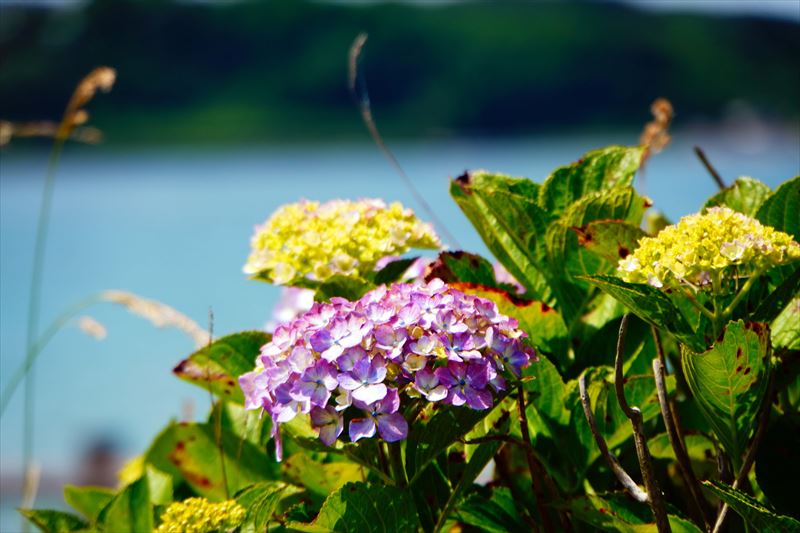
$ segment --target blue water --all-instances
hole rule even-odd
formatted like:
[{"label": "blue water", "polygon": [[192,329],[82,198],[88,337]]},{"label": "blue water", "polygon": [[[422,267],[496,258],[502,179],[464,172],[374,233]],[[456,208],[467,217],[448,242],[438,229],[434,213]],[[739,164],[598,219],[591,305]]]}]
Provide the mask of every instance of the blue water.
[{"label": "blue water", "polygon": [[[43,326],[70,304],[100,290],[117,287],[166,302],[205,325],[208,309],[213,306],[216,335],[263,326],[280,291],[274,287],[249,280],[241,272],[253,227],[280,205],[304,197],[312,199],[375,197],[402,201],[424,215],[372,144],[289,147],[266,146],[233,149],[113,151],[101,147],[66,151],[58,171],[43,289]],[[97,437],[113,438],[124,457],[141,453],[158,430],[192,403],[197,418],[208,409],[208,394],[174,378],[170,371],[179,360],[192,351],[192,343],[177,330],[158,330],[122,309],[105,304],[88,311],[108,328],[108,338],[99,343],[72,327],[61,332],[42,355],[37,366],[36,440],[35,455],[46,474],[74,478],[81,451]],[[583,152],[609,144],[635,142],[637,134],[602,137],[553,137],[506,141],[447,141],[395,144],[396,155],[464,249],[487,253],[479,238],[448,195],[448,178],[469,169],[484,168],[541,180],[554,168],[577,159]],[[697,143],[703,146],[723,176],[752,175],[774,186],[800,172],[800,138],[797,132],[762,134],[757,144],[707,129],[675,133],[676,141],[649,163],[644,191],[672,219],[696,210],[716,188],[690,149]],[[4,387],[22,359],[34,233],[46,162],[46,153],[19,152],[12,147],[0,157],[0,384]],[[20,470],[22,394],[20,389],[0,422],[0,470],[6,479]],[[6,500],[0,524],[10,523]]]}]

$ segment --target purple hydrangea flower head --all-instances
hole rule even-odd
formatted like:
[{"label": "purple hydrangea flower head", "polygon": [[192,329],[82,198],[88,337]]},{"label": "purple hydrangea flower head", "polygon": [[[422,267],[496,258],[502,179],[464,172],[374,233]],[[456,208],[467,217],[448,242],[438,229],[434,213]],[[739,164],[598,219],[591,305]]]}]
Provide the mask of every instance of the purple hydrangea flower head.
[{"label": "purple hydrangea flower head", "polygon": [[436,279],[429,282],[418,281],[378,287],[355,302],[333,297],[329,303],[315,303],[308,311],[277,327],[270,342],[262,347],[254,370],[239,377],[247,409],[262,409],[271,416],[277,452],[281,449],[279,425],[301,415],[307,415],[325,445],[332,445],[346,433],[352,441],[377,436],[389,443],[406,438],[409,426],[399,407],[406,402],[438,402],[475,409],[487,409],[494,404],[497,392],[506,389],[506,379],[516,379],[536,354],[522,340],[525,336],[515,320],[501,314],[493,302],[458,290]]}]

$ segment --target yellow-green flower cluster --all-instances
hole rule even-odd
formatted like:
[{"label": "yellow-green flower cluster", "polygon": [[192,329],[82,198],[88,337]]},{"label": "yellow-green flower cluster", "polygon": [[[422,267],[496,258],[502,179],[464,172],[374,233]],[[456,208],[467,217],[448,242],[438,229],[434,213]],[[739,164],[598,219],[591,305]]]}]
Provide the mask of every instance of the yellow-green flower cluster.
[{"label": "yellow-green flower cluster", "polygon": [[279,285],[292,285],[301,281],[324,282],[336,274],[351,277],[360,277],[373,270],[377,261],[386,256],[402,254],[412,248],[438,248],[441,243],[430,225],[420,221],[411,210],[398,203],[387,205],[380,199],[365,199],[357,201],[335,200],[324,203],[306,201],[282,206],[262,225],[258,227],[251,241],[252,250],[243,272]]},{"label": "yellow-green flower cluster", "polygon": [[624,281],[636,283],[647,283],[655,287],[676,286],[682,283],[701,285],[726,277],[725,269],[736,266],[738,276],[746,276],[800,258],[800,245],[788,234],[763,225],[759,221],[725,207],[711,207],[704,213],[683,217],[678,224],[668,226],[655,236],[640,239],[639,246],[634,253],[619,261],[618,272]]},{"label": "yellow-green flower cluster", "polygon": [[195,497],[170,504],[166,511],[161,515],[161,523],[155,533],[209,533],[228,530],[238,527],[244,520],[246,514],[245,509],[233,500],[229,500],[218,503],[213,503],[204,498]]}]

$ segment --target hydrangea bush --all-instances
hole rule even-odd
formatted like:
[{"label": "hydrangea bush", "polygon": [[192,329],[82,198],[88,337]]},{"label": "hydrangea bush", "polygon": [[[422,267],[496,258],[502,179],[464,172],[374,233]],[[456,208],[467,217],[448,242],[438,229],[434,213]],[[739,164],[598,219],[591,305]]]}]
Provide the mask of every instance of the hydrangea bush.
[{"label": "hydrangea bush", "polygon": [[594,151],[537,182],[484,171],[468,172],[450,182],[450,193],[498,262],[465,251],[442,251],[423,260],[403,255],[413,248],[441,248],[433,229],[400,205],[377,200],[302,202],[282,207],[257,229],[245,271],[257,279],[290,288],[291,302],[282,304],[270,331],[246,331],[220,337],[179,362],[174,371],[179,378],[208,390],[214,399],[208,418],[171,423],[124,470],[118,490],[67,486],[64,499],[79,513],[25,509],[20,511],[43,531],[494,531],[800,531],[792,482],[800,476],[793,454],[798,444],[800,320],[800,177],[789,180],[774,190],[751,178],[741,178],[675,225],[650,213],[660,224],[646,231],[645,210],[658,203],[639,195],[632,184],[647,149],[614,146]]}]

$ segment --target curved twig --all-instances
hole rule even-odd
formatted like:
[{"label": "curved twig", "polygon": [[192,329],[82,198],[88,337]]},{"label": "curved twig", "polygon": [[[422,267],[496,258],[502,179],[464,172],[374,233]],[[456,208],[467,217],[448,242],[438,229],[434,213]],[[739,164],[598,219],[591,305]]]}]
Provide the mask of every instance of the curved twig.
[{"label": "curved twig", "polygon": [[653,359],[653,365],[657,394],[668,438],[677,460],[678,465],[698,514],[708,531],[711,527],[711,517],[707,502],[703,496],[699,482],[694,472],[686,449],[676,428],[671,407],[668,402],[665,380],[665,369],[662,359]]},{"label": "curved twig", "polygon": [[654,472],[651,455],[646,443],[646,436],[644,432],[643,419],[640,409],[629,405],[625,397],[623,369],[624,355],[624,345],[630,314],[625,314],[622,319],[619,331],[615,359],[615,388],[618,402],[622,410],[631,423],[638,460],[648,498],[648,502],[654,515],[658,533],[671,532],[663,496]]},{"label": "curved twig", "polygon": [[694,151],[704,166],[708,171],[712,178],[718,186],[721,191],[727,187],[723,179],[710,162],[706,156],[704,152],[699,146],[695,146]]},{"label": "curved twig", "polygon": [[593,436],[600,450],[602,456],[604,457],[612,471],[625,489],[633,498],[641,503],[647,503],[649,499],[647,493],[642,490],[624,469],[620,464],[616,456],[611,453],[605,441],[598,428],[593,414],[591,405],[585,383],[585,374],[582,374],[579,379],[579,386],[580,398],[586,418]]}]

